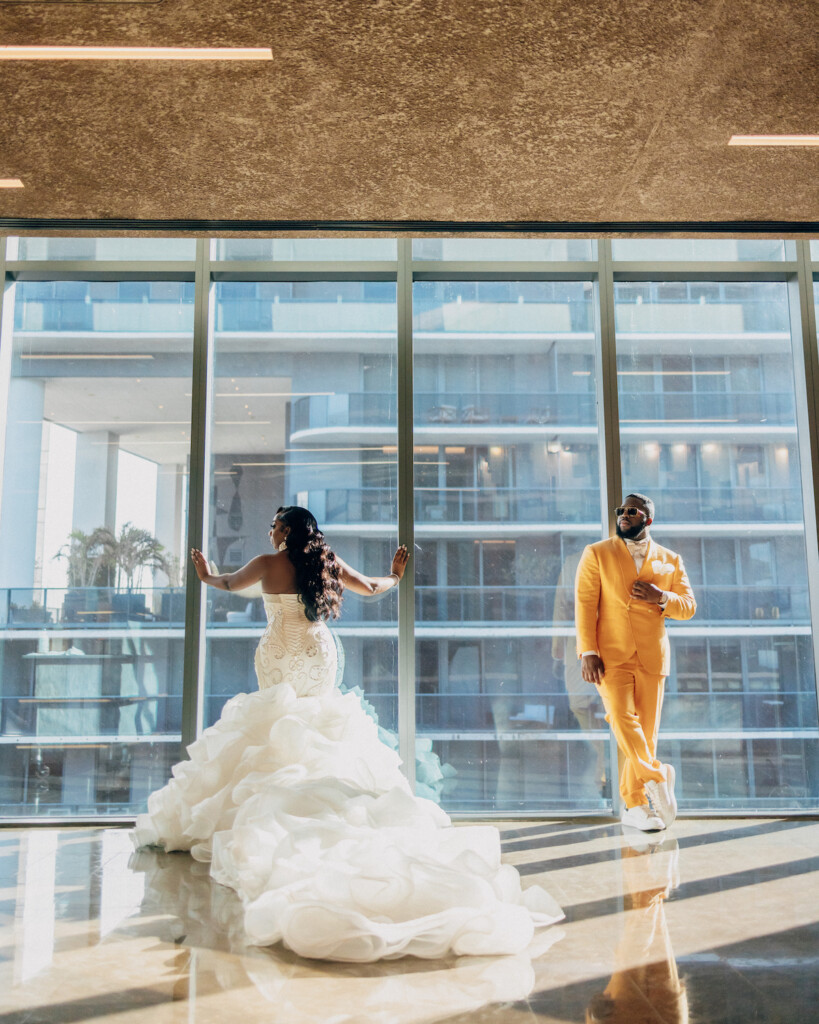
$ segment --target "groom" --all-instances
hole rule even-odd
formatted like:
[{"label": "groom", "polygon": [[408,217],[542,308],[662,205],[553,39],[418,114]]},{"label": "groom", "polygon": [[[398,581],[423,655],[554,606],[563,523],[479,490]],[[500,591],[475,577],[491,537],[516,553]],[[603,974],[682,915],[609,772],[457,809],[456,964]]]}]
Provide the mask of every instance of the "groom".
[{"label": "groom", "polygon": [[624,803],[622,823],[648,832],[666,828],[676,817],[675,768],[656,759],[656,749],[665,679],[669,671],[669,648],[664,619],[690,619],[697,608],[680,555],[653,542],[648,531],[654,517],[654,502],[647,496],[632,492],[615,511],[617,536],[585,547],[576,575],[576,614],[577,648],[583,679],[598,686],[613,731],[624,758],[619,789]]}]

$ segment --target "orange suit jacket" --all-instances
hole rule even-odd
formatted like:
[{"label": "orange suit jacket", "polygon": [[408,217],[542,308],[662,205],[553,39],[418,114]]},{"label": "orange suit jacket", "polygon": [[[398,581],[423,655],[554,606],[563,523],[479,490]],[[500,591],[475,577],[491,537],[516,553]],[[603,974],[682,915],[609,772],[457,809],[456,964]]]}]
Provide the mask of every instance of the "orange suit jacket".
[{"label": "orange suit jacket", "polygon": [[670,669],[669,645],[665,627],[665,618],[689,620],[696,612],[696,603],[681,557],[673,551],[658,545],[652,538],[638,578],[652,583],[670,594],[665,610],[656,605],[630,598],[631,589],[638,575],[634,561],[623,540],[616,536],[586,547],[579,563],[576,578],[576,621],[578,658],[584,651],[597,650],[606,668],[625,663],[636,655],[645,671],[658,676],[667,676]]}]

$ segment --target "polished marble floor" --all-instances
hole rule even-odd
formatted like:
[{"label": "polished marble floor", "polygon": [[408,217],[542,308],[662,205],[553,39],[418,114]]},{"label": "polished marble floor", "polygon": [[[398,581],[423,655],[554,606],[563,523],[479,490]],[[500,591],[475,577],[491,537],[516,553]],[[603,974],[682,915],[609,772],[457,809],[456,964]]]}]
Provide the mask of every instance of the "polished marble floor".
[{"label": "polished marble floor", "polygon": [[206,868],[184,855],[134,854],[125,829],[0,829],[0,1024],[85,1021],[143,1024],[222,1022],[286,1024],[532,1024],[536,1022],[601,1022],[605,1024],[806,1024],[819,1018],[819,820],[683,820],[653,840],[602,820],[501,823],[505,856],[530,881],[545,884],[566,909],[567,921],[544,932],[524,956],[431,962],[407,959],[362,967],[304,961],[281,950],[243,947],[235,896],[209,881]]}]

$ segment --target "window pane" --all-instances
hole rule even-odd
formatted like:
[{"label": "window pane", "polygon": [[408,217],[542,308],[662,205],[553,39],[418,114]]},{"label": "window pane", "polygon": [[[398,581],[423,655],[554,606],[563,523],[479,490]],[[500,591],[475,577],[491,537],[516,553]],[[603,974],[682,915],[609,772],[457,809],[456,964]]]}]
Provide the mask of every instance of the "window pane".
[{"label": "window pane", "polygon": [[445,260],[468,261],[484,260],[509,261],[586,261],[596,258],[596,243],[587,239],[509,239],[483,238],[430,238],[413,240],[413,258],[419,260]]},{"label": "window pane", "polygon": [[395,239],[340,238],[322,239],[309,238],[297,239],[280,238],[274,239],[236,238],[216,239],[216,259],[221,260],[255,260],[259,261],[286,260],[303,261],[314,260],[319,261],[342,260],[358,261],[367,260],[379,260],[388,261],[397,259],[397,247]]},{"label": "window pane", "polygon": [[190,387],[194,285],[165,283],[18,282],[7,294],[15,309],[9,376],[0,384],[7,411],[0,533],[0,812],[10,815],[139,813],[148,794],[163,784],[180,753],[187,475],[190,443]]},{"label": "window pane", "polygon": [[9,238],[7,258],[11,260],[66,260],[185,261],[195,259],[195,239],[178,238],[168,239],[145,238],[29,237]]},{"label": "window pane", "polygon": [[663,707],[660,757],[682,767],[678,780],[682,808],[775,809],[816,806],[819,801],[819,780],[816,776],[817,714],[797,433],[787,287],[784,283],[647,283],[639,302],[616,286],[617,359],[624,491],[647,492],[656,502],[655,540],[683,555],[698,601],[697,615],[690,622],[668,624],[673,659]]},{"label": "window pane", "polygon": [[450,809],[472,812],[604,807],[609,736],[596,690],[581,680],[574,650],[573,581],[579,554],[585,544],[599,538],[599,500],[591,287],[581,282],[512,282],[505,295],[484,293],[484,282],[417,282],[414,293],[416,374],[415,442],[417,725],[419,738],[431,742],[444,767],[443,803]]},{"label": "window pane", "polygon": [[[302,505],[313,511],[332,548],[348,563],[370,575],[387,574],[397,542],[396,420],[396,311],[394,282],[318,282],[300,283],[226,282],[217,284],[211,479],[207,552],[222,572],[232,570],[269,549],[268,529],[279,505]],[[341,683],[348,688],[360,687],[377,714],[386,741],[397,744],[397,594],[393,591],[377,601],[346,594],[340,619],[329,623],[346,662]],[[266,618],[260,596],[207,590],[206,725],[216,720],[226,700],[238,692],[255,690],[254,653]]]},{"label": "window pane", "polygon": [[612,243],[613,260],[628,261],[778,261],[792,260],[796,258],[794,242],[771,239],[751,240],[666,239],[614,239]]}]

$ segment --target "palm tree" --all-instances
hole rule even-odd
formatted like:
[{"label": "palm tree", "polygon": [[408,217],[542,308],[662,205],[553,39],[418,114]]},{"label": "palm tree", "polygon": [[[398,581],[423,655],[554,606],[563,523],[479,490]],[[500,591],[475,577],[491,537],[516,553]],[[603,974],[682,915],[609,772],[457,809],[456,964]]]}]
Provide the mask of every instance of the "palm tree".
[{"label": "palm tree", "polygon": [[165,549],[161,542],[146,530],[139,528],[128,522],[123,525],[119,537],[115,538],[114,557],[118,573],[121,571],[126,581],[126,587],[129,591],[141,584],[142,571],[147,568],[153,570],[160,570],[167,573],[170,567],[165,553]]},{"label": "palm tree", "polygon": [[89,534],[79,529],[72,530],[67,543],[62,546],[54,557],[67,560],[68,586],[72,588],[99,586],[110,586],[116,567],[115,551],[117,542],[113,532],[104,527],[98,527]]}]

